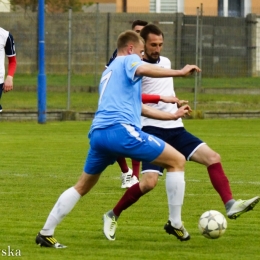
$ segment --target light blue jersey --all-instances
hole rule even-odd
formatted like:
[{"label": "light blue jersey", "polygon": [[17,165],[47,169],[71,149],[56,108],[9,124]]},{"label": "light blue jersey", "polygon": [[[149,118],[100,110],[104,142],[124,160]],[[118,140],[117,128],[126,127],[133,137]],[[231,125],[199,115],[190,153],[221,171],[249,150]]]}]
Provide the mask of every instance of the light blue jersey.
[{"label": "light blue jersey", "polygon": [[135,75],[136,70],[142,63],[142,61],[138,55],[134,54],[132,55],[122,56],[118,56],[108,68],[103,72],[99,87],[99,98],[98,109],[93,120],[89,135],[96,129],[106,128],[119,123],[141,127],[141,108],[142,104],[141,97],[141,77]]},{"label": "light blue jersey", "polygon": [[99,101],[98,108],[89,133],[90,143],[90,147],[84,167],[84,172],[91,174],[97,174],[104,171],[108,165],[113,164],[119,156],[131,158],[141,161],[151,162],[161,154],[165,146],[165,142],[158,138],[141,131],[141,109],[142,105],[141,96],[141,81],[142,77],[135,75],[136,70],[143,62],[137,54],[125,56],[118,56],[103,73],[99,87],[99,92],[100,96]]}]

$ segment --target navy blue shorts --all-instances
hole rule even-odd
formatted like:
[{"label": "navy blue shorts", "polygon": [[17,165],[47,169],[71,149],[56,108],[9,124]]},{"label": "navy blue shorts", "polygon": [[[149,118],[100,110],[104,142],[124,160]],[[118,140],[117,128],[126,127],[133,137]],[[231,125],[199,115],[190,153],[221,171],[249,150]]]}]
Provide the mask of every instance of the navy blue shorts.
[{"label": "navy blue shorts", "polygon": [[[168,129],[151,126],[144,126],[141,130],[145,132],[153,135],[163,140],[185,156],[186,160],[188,161],[193,154],[198,148],[200,145],[204,144],[204,142],[190,133],[186,131],[184,127],[174,128]],[[142,173],[150,171],[158,172],[161,176],[163,172],[163,168],[152,164],[151,163],[143,162],[142,165]]]},{"label": "navy blue shorts", "polygon": [[143,161],[152,162],[161,154],[165,147],[165,142],[156,137],[142,131],[138,128],[130,125],[121,124],[117,124],[103,129],[98,129],[94,130],[91,134],[90,143],[90,147],[84,168],[84,171],[89,174],[94,174],[101,173],[107,166],[112,164],[116,161],[119,156],[128,157],[139,161]]},{"label": "navy blue shorts", "polygon": [[0,100],[2,95],[3,89],[3,87],[4,83],[0,84]]}]

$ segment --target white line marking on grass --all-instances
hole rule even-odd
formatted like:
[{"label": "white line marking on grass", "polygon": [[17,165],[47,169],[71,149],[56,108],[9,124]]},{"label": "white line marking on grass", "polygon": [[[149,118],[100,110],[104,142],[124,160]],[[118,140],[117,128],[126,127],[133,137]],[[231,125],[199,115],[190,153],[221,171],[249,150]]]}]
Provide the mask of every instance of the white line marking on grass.
[{"label": "white line marking on grass", "polygon": [[[260,182],[258,181],[229,181],[230,183],[239,184],[244,184],[242,185],[247,184],[260,185]],[[189,179],[185,181],[188,182],[196,182],[207,183],[205,182],[209,183],[211,181],[207,180],[203,180],[193,179]]]}]

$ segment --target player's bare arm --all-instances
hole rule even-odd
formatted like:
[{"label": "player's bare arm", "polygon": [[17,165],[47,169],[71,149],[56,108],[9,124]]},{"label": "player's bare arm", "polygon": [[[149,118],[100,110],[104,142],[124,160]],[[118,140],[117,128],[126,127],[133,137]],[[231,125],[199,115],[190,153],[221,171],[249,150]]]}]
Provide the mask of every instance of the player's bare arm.
[{"label": "player's bare arm", "polygon": [[152,107],[142,104],[142,116],[160,120],[176,120],[187,115],[190,115],[191,109],[188,105],[185,105],[179,108],[174,114],[167,112],[161,111]]},{"label": "player's bare arm", "polygon": [[164,102],[165,103],[174,103],[172,104],[177,103],[178,105],[179,99],[177,97],[171,96],[160,96],[160,101]]},{"label": "player's bare arm", "polygon": [[136,70],[136,75],[140,76],[144,76],[156,78],[165,77],[181,77],[191,75],[194,71],[199,72],[201,71],[200,68],[195,65],[187,65],[180,70],[175,70],[163,68],[158,67],[151,64],[141,64]]},{"label": "player's bare arm", "polygon": [[9,75],[6,77],[6,79],[4,83],[3,88],[4,92],[8,92],[12,90],[13,88],[13,77]]},{"label": "player's bare arm", "polygon": [[167,103],[174,103],[172,104],[176,103],[178,107],[179,108],[184,105],[188,104],[188,101],[186,100],[180,100],[176,97],[172,96],[160,96],[160,101]]}]

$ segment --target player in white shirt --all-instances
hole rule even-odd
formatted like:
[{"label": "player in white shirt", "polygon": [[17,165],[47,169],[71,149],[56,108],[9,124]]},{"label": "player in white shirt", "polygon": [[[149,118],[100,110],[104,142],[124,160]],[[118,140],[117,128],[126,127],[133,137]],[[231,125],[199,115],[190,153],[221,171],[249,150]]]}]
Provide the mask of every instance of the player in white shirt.
[{"label": "player in white shirt", "polygon": [[[213,186],[219,194],[225,206],[228,218],[235,219],[244,213],[252,209],[260,200],[259,195],[249,200],[234,200],[231,191],[228,180],[222,168],[220,156],[201,140],[185,130],[181,117],[175,121],[164,121],[152,119],[146,117],[142,117],[142,130],[163,140],[169,144],[185,156],[186,160],[190,160],[202,164],[206,166],[211,181]],[[163,33],[158,27],[152,24],[147,24],[141,31],[141,35],[145,41],[145,49],[143,61],[152,64],[160,69],[161,67],[171,69],[171,64],[168,58],[160,56],[163,44]],[[171,188],[174,194],[175,188],[170,180],[174,176],[166,172],[166,186],[169,210],[169,217],[167,222],[164,227],[165,231],[170,234],[176,236],[176,230],[182,225],[178,216],[181,212],[180,201],[173,199],[170,192]],[[172,77],[166,78],[159,78],[143,77],[142,82],[142,94],[154,94],[166,96],[175,95]],[[156,186],[158,180],[158,176],[163,174],[163,168],[151,163],[142,161],[142,170],[143,176],[141,180],[143,188],[147,193]],[[134,198],[129,196],[130,192],[138,186],[132,185],[112,210],[107,213],[108,216],[118,218],[131,202]],[[150,103],[149,106],[165,112],[175,113],[181,106],[187,104],[187,101],[179,99],[175,104],[170,103],[158,102],[158,104]],[[184,172],[175,174],[175,182],[178,183],[178,188],[185,189]],[[182,242],[186,239],[181,239],[177,236]]]},{"label": "player in white shirt", "polygon": [[[142,94],[155,94],[157,91],[159,96],[176,96],[174,91],[173,84],[173,78],[155,78],[143,77],[142,82]],[[142,126],[153,126],[163,128],[171,128],[182,127],[184,126],[181,118],[175,121],[166,121],[156,120],[144,117],[142,117]],[[154,107],[160,110],[169,112],[173,112],[179,109],[177,103],[171,103],[159,102],[157,103],[150,103],[149,106]],[[167,68],[171,68],[171,63],[169,59],[165,57],[160,56],[158,60],[156,61],[155,65],[159,67]],[[143,61],[149,63],[151,63],[144,58]],[[179,101],[180,103],[187,102],[185,101]]]},{"label": "player in white shirt", "polygon": [[[16,68],[16,56],[14,40],[12,34],[6,30],[0,27],[0,99],[1,101],[2,92],[7,92],[12,90],[13,88],[13,79]],[[5,77],[5,56],[9,57],[8,58],[8,72],[6,78]],[[2,107],[0,103],[0,112],[2,112]]]},{"label": "player in white shirt", "polygon": [[[162,121],[145,117],[142,117],[142,129],[143,131],[156,136],[168,143],[185,156],[186,160],[196,162],[206,166],[212,185],[219,194],[225,206],[227,215],[231,219],[235,219],[245,212],[252,209],[259,201],[259,195],[249,200],[234,200],[232,194],[228,179],[225,174],[222,167],[220,155],[213,150],[205,143],[190,133],[185,130],[182,119],[180,118],[175,121]],[[143,28],[140,35],[145,39],[145,51],[143,61],[152,64],[155,66],[166,68],[171,68],[171,63],[168,58],[160,56],[160,53],[162,49],[164,37],[162,32],[157,26],[150,24]],[[149,94],[156,94],[168,96],[171,95],[175,96],[173,81],[173,78],[157,78],[143,77],[142,82],[142,93]],[[142,162],[142,174],[150,174],[150,182],[146,185],[151,189],[157,184],[158,176],[163,174],[163,168],[147,162]],[[148,105],[162,111],[173,113],[182,105],[188,102],[180,100],[177,104],[159,102],[158,104],[146,104]],[[175,226],[175,220],[170,218],[164,227],[167,233],[170,233],[171,229],[171,225]]]}]

